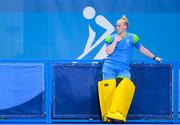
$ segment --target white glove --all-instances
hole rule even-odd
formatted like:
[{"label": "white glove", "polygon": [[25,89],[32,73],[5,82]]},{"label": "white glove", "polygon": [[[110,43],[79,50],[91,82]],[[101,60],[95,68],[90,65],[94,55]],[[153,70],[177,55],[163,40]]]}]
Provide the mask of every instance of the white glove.
[{"label": "white glove", "polygon": [[162,63],[163,59],[155,56],[153,59],[157,62],[160,63]]}]

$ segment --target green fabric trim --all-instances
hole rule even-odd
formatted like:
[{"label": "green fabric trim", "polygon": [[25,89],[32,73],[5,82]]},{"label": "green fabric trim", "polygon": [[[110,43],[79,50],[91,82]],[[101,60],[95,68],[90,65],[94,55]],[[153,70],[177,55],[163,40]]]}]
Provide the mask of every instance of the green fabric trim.
[{"label": "green fabric trim", "polygon": [[139,37],[135,34],[133,36],[134,44],[135,44],[139,41]]},{"label": "green fabric trim", "polygon": [[115,78],[126,78],[123,76],[118,76]]},{"label": "green fabric trim", "polygon": [[111,42],[111,37],[109,36],[108,35],[105,39],[106,42],[109,43]]},{"label": "green fabric trim", "polygon": [[126,37],[128,33],[126,31],[124,37]]}]

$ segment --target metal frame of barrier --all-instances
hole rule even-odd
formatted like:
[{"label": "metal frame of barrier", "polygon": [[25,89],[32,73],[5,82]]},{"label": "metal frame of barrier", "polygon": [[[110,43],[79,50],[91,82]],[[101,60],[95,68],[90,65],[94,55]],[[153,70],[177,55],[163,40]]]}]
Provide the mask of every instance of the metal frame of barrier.
[{"label": "metal frame of barrier", "polygon": [[[51,110],[52,102],[52,74],[53,64],[56,63],[75,63],[79,62],[86,63],[95,63],[102,62],[102,60],[0,60],[0,63],[42,63],[44,64],[45,88],[45,110],[46,116],[45,118],[37,119],[0,119],[0,123],[101,123],[101,120],[96,120],[76,119],[71,119],[73,120],[67,119],[52,119],[52,108]],[[173,68],[173,86],[174,84],[173,91],[173,119],[166,120],[164,119],[158,119],[146,120],[142,119],[132,120],[127,120],[127,123],[180,123],[179,114],[179,87],[180,77],[179,79],[180,73],[180,60],[165,60],[164,63],[167,64],[172,64]],[[145,61],[143,62],[139,60],[140,61],[133,61],[133,63],[154,63],[156,62],[150,61]]]}]

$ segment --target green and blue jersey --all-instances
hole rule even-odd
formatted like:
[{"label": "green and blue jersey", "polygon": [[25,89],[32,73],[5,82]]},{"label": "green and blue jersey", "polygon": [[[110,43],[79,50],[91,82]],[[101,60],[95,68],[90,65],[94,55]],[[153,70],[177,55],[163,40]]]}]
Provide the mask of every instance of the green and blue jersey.
[{"label": "green and blue jersey", "polygon": [[[141,43],[139,42],[139,38],[136,34],[130,33],[126,33],[126,35],[118,42],[117,42],[114,52],[106,57],[105,62],[106,63],[118,63],[126,66],[130,66],[129,65],[131,62],[132,51],[135,46],[138,50],[141,46]],[[112,34],[114,35],[107,36],[105,40],[107,48],[112,42],[113,42],[115,38],[118,34]]]},{"label": "green and blue jersey", "polygon": [[[130,79],[130,75],[131,77],[129,70],[130,70],[130,66],[132,54],[133,49],[135,46],[138,50],[142,46],[140,42],[139,43],[139,38],[136,34],[130,33],[126,33],[126,34],[121,40],[117,42],[114,52],[106,57],[104,63],[102,73],[103,71],[103,79],[113,79],[117,77],[125,77]],[[111,35],[106,37],[105,41],[107,48],[113,42],[115,38],[118,34],[113,34]]]}]

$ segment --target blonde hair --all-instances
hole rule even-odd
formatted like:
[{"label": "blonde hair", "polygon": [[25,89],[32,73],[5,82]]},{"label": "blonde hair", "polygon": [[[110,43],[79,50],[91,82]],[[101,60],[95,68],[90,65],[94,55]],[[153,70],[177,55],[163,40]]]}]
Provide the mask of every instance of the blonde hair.
[{"label": "blonde hair", "polygon": [[129,25],[127,17],[124,15],[119,19],[117,21],[117,25],[119,22],[123,22],[127,27],[128,29],[128,23]]}]

